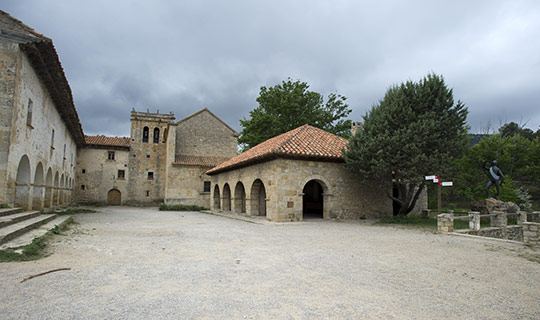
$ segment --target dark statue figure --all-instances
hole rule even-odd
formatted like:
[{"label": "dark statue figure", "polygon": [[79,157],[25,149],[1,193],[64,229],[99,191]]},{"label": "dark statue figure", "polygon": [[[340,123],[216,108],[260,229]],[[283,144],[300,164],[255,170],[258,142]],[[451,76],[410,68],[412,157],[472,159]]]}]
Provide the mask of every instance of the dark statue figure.
[{"label": "dark statue figure", "polygon": [[500,186],[504,181],[504,176],[501,170],[497,166],[497,161],[493,159],[491,167],[487,167],[488,162],[490,161],[485,161],[483,165],[483,168],[487,171],[488,171],[489,180],[487,184],[486,185],[485,190],[487,194],[487,198],[490,198],[489,189],[492,185],[495,185],[497,192],[497,200],[500,200]]}]

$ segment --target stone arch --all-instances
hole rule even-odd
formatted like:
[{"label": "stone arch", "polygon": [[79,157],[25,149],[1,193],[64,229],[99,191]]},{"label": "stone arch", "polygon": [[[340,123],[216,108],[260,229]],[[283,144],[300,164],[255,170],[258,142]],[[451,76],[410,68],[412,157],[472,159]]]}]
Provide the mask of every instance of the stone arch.
[{"label": "stone arch", "polygon": [[53,190],[53,204],[51,205],[55,206],[58,205],[59,193],[59,173],[57,170],[54,177]]},{"label": "stone arch", "polygon": [[213,196],[214,202],[214,210],[220,210],[221,208],[220,195],[219,186],[216,184],[214,188],[214,192]]},{"label": "stone arch", "polygon": [[112,189],[108,191],[107,197],[107,201],[108,205],[117,206],[121,205],[121,192],[117,189]]},{"label": "stone arch", "polygon": [[234,212],[239,213],[246,213],[246,194],[244,186],[242,182],[238,181],[235,187],[234,196]]},{"label": "stone arch", "polygon": [[65,177],[63,173],[62,174],[60,179],[59,192],[59,204],[64,204],[64,200],[65,190],[64,192],[65,184]]},{"label": "stone arch", "polygon": [[17,171],[16,180],[15,205],[16,207],[20,207],[24,210],[29,210],[31,205],[30,197],[31,193],[31,171],[30,162],[28,156],[23,155],[19,163]]},{"label": "stone arch", "polygon": [[328,210],[329,204],[326,198],[328,197],[329,191],[328,184],[323,181],[323,179],[316,179],[311,179],[304,184],[302,188],[302,218],[328,218]]},{"label": "stone arch", "polygon": [[34,176],[33,193],[32,208],[33,210],[42,211],[44,207],[44,198],[45,190],[44,171],[43,166],[40,161],[36,167]]},{"label": "stone arch", "polygon": [[261,179],[256,179],[253,183],[250,191],[250,195],[251,215],[254,216],[266,216],[266,190],[264,184]]},{"label": "stone arch", "polygon": [[231,211],[231,193],[230,188],[228,183],[225,183],[223,187],[223,203],[222,207],[224,211]]},{"label": "stone arch", "polygon": [[53,186],[53,181],[52,170],[50,167],[47,171],[45,183],[45,196],[44,207],[46,208],[50,208],[52,204]]}]

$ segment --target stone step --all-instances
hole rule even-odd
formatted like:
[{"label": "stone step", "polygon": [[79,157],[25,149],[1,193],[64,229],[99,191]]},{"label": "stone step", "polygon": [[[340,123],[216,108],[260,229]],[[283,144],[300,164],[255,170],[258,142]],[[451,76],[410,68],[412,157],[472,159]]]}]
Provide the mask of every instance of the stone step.
[{"label": "stone step", "polygon": [[67,215],[65,216],[57,216],[52,220],[16,237],[9,241],[0,245],[0,250],[11,249],[16,249],[31,244],[33,239],[40,237],[52,229],[56,226],[61,224],[70,218],[71,216]]},{"label": "stone step", "polygon": [[57,216],[54,214],[44,214],[33,218],[27,219],[11,225],[4,227],[0,229],[0,244],[5,243],[24,233],[29,231],[40,225],[52,220]]},{"label": "stone step", "polygon": [[23,211],[22,208],[1,208],[0,211],[0,217],[9,215],[19,213]]},{"label": "stone step", "polygon": [[0,228],[2,228],[15,223],[28,219],[41,215],[39,211],[27,211],[25,212],[17,213],[5,216],[0,216]]}]

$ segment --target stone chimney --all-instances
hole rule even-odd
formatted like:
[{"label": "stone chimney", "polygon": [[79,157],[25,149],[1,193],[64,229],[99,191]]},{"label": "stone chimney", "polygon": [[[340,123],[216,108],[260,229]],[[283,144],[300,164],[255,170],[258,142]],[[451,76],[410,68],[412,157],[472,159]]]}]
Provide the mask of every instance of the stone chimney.
[{"label": "stone chimney", "polygon": [[354,136],[355,136],[357,131],[362,128],[362,123],[361,123],[357,121],[353,121],[351,124],[351,135]]}]

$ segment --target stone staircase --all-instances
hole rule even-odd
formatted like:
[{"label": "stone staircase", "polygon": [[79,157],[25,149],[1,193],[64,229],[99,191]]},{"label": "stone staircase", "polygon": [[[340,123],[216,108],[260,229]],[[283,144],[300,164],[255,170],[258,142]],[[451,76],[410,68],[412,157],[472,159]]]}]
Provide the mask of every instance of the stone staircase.
[{"label": "stone staircase", "polygon": [[0,209],[0,250],[9,249],[15,249],[30,244],[34,238],[42,236],[48,231],[70,218],[68,216],[58,216],[55,214],[42,214],[38,211],[24,211],[20,208],[10,208],[8,209]]}]

